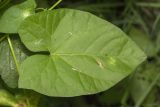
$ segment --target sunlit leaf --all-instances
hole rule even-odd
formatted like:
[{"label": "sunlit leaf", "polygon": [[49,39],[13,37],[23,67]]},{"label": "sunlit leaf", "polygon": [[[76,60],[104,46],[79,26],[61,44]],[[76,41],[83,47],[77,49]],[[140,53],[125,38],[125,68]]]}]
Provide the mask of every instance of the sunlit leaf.
[{"label": "sunlit leaf", "polygon": [[108,89],[124,78],[132,72],[141,62],[145,60],[146,56],[137,46],[134,42],[127,37],[120,29],[110,23],[95,16],[87,12],[69,9],[59,9],[52,11],[46,11],[30,16],[23,21],[19,30],[19,33],[22,41],[26,46],[26,47],[32,51],[37,52],[45,51],[50,54],[37,54],[30,57],[25,60],[22,64],[20,69],[19,88],[32,89],[43,94],[50,96],[61,96],[65,97],[82,95],[91,94],[97,93]]}]

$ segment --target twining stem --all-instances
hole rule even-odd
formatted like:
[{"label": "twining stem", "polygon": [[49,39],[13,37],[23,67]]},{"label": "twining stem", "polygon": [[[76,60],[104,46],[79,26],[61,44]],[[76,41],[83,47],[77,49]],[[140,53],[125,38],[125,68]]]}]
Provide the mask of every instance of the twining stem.
[{"label": "twining stem", "polygon": [[146,90],[144,94],[141,98],[136,104],[135,107],[141,107],[142,104],[147,96],[153,88],[159,79],[160,77],[160,72],[155,78],[148,88]]},{"label": "twining stem", "polygon": [[19,74],[19,67],[17,59],[15,54],[11,40],[8,34],[7,37],[7,38],[10,49],[15,63],[18,74]]},{"label": "twining stem", "polygon": [[62,0],[58,0],[53,6],[48,9],[48,10],[52,10],[53,9],[59,4],[63,1]]}]

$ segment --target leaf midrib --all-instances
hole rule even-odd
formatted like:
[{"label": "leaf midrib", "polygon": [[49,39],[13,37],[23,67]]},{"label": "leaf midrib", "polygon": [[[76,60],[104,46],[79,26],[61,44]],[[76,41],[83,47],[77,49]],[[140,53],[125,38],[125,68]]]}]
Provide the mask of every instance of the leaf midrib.
[{"label": "leaf midrib", "polygon": [[[78,69],[78,70],[75,71],[75,70],[72,71],[77,72],[77,75],[81,74],[89,77],[93,79],[93,78],[97,80],[105,82],[104,81],[107,83],[108,83],[106,80],[94,77],[85,73],[86,72],[82,72],[82,71]],[[76,68],[74,66],[70,64],[60,56],[57,56],[62,60],[69,66],[71,66],[71,68]],[[52,58],[52,61],[54,62],[55,68],[56,66],[55,61],[56,63],[55,59]],[[58,72],[57,70],[56,72]]]},{"label": "leaf midrib", "polygon": [[62,58],[62,56],[82,56],[93,57],[91,58],[95,59],[96,63],[97,62],[96,57],[98,58],[99,57],[111,57],[115,59],[119,59],[121,63],[122,63],[130,69],[132,70],[134,68],[130,66],[129,67],[128,63],[125,62],[118,57],[117,56],[107,55],[103,54],[99,55],[95,54],[80,54],[66,53],[54,53],[49,55],[53,58],[55,57],[59,57]]}]

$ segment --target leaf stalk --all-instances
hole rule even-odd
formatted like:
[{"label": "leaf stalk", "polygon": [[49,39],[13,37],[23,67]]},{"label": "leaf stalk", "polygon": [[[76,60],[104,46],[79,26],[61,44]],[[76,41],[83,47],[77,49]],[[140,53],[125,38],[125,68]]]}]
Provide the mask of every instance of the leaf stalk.
[{"label": "leaf stalk", "polygon": [[63,1],[62,0],[58,0],[53,6],[48,9],[48,10],[52,10],[53,9],[59,4]]},{"label": "leaf stalk", "polygon": [[15,63],[18,74],[19,74],[19,67],[18,62],[16,57],[15,52],[13,48],[13,46],[10,38],[8,34],[7,37],[7,38],[10,49]]}]

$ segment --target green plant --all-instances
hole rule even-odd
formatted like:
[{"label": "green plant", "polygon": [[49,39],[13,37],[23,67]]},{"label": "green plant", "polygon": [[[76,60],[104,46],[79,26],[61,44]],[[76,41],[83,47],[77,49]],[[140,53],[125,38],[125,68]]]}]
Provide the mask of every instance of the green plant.
[{"label": "green plant", "polygon": [[[94,94],[108,89],[133,72],[136,67],[146,59],[146,56],[142,50],[122,31],[117,27],[110,23],[90,13],[72,9],[66,9],[64,8],[51,10],[62,1],[60,0],[49,9],[44,9],[40,12],[35,12],[36,4],[34,0],[28,0],[20,4],[11,7],[4,12],[0,19],[0,32],[3,33],[0,42],[1,49],[0,58],[4,59],[0,67],[0,74],[5,83],[12,88],[18,87],[19,88],[24,88],[15,92],[15,96],[3,90],[0,98],[1,102],[5,98],[0,104],[16,107],[22,106],[33,107],[37,106],[40,96],[39,94],[30,91],[26,91],[27,88],[48,96],[61,97],[68,97],[92,94]],[[12,53],[13,58],[8,58],[5,53]],[[17,47],[16,43],[24,44],[27,48],[26,50],[24,46]],[[7,66],[5,66],[6,62],[13,62]],[[17,35],[21,38],[21,42],[17,36]],[[32,101],[32,97],[37,100]],[[20,94],[20,98],[16,96]],[[11,96],[14,97],[10,100]]]}]

